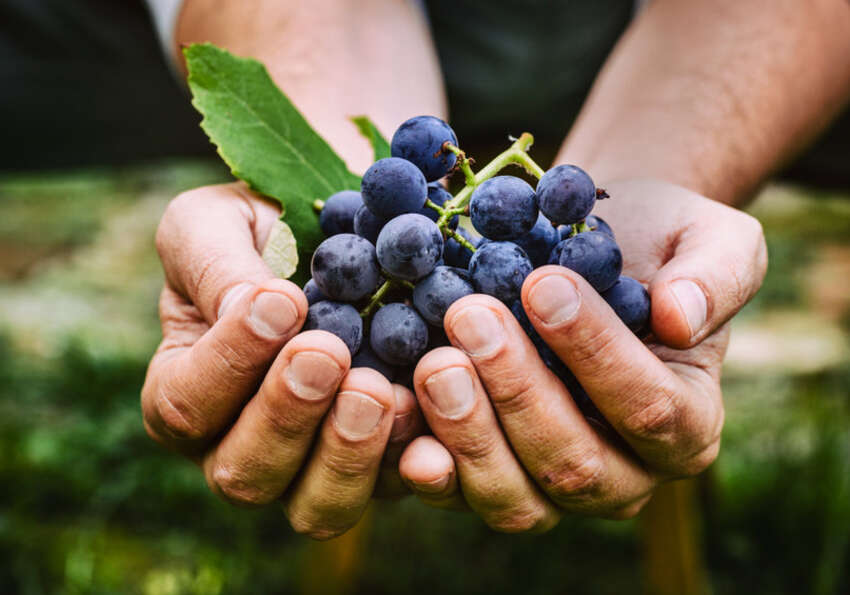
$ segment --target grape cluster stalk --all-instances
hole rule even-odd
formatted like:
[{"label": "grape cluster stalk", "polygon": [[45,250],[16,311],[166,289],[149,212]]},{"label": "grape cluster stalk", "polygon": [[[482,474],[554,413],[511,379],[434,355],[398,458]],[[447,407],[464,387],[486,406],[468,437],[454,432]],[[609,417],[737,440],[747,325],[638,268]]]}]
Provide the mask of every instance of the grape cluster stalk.
[{"label": "grape cluster stalk", "polygon": [[[550,263],[567,267],[583,276],[631,330],[641,337],[648,332],[650,297],[641,283],[622,274],[622,255],[610,225],[591,212],[597,200],[608,197],[578,165],[558,165],[545,172],[528,154],[534,138],[526,132],[476,173],[448,123],[432,116],[417,116],[404,122],[391,139],[391,157],[378,160],[364,173],[360,192],[345,190],[315,204],[325,239],[311,258],[311,279],[303,288],[310,304],[305,330],[320,329],[334,333],[350,347],[354,366],[372,367],[397,383],[408,381],[419,358],[430,348],[449,343],[442,328],[445,313],[453,302],[473,293],[485,293],[505,302],[531,339],[543,361],[562,379],[587,415],[601,417],[571,373],[539,337],[518,300],[524,279],[536,268]],[[453,172],[463,173],[465,186],[453,197],[439,181]],[[535,188],[519,177],[500,173],[510,165],[519,166],[538,181]],[[475,233],[459,224],[460,215],[468,216]]]}]

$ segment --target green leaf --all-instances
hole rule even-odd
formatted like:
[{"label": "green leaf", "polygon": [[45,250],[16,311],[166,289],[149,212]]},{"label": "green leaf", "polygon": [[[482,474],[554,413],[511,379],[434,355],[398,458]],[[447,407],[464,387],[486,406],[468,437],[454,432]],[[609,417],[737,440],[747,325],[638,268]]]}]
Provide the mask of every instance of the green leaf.
[{"label": "green leaf", "polygon": [[323,240],[317,216],[311,205],[316,198],[325,199],[335,192],[346,189],[359,189],[360,178],[348,170],[344,162],[312,128],[283,92],[275,85],[264,66],[255,60],[237,57],[211,44],[192,44],[184,50],[189,72],[188,82],[193,96],[193,104],[203,115],[202,126],[235,176],[243,180],[259,193],[278,200],[284,209],[283,217],[297,238],[299,252],[308,253]]},{"label": "green leaf", "polygon": [[374,161],[391,156],[390,146],[387,140],[382,136],[380,132],[371,120],[366,116],[357,116],[349,118],[357,126],[360,133],[369,141],[373,148],[374,154]]}]

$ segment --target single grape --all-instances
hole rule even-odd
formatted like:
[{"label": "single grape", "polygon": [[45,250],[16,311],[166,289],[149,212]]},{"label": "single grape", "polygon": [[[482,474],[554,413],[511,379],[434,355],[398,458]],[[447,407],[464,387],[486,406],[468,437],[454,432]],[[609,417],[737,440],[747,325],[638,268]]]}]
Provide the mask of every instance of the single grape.
[{"label": "single grape", "polygon": [[479,246],[470,261],[469,268],[470,276],[473,286],[477,292],[488,294],[508,304],[519,298],[523,281],[531,272],[533,268],[524,250],[514,243],[493,241]]},{"label": "single grape", "polygon": [[557,224],[567,224],[579,222],[586,218],[591,211],[596,201],[596,187],[589,175],[580,168],[573,165],[559,165],[547,171],[540,179],[536,187],[539,208],[550,220]]},{"label": "single grape", "polygon": [[[438,182],[432,182],[428,184],[428,199],[439,206],[442,206],[449,200],[453,198],[451,194]],[[425,206],[421,209],[420,213],[428,217],[436,222],[439,217],[439,212],[429,207]],[[459,222],[459,216],[455,215],[449,222],[450,229],[457,229]]]},{"label": "single grape", "polygon": [[650,313],[650,298],[646,289],[636,280],[630,277],[621,275],[617,281],[607,290],[601,294],[605,300],[627,327],[635,333],[640,334],[647,329]]},{"label": "single grape", "polygon": [[363,328],[362,319],[356,309],[352,305],[331,301],[320,301],[309,307],[303,330],[321,330],[329,332],[340,338],[348,347],[352,355],[356,354],[360,347],[363,335]]},{"label": "single grape", "polygon": [[540,213],[534,226],[526,235],[521,236],[513,241],[524,250],[535,268],[545,265],[548,261],[552,248],[561,240],[558,231],[542,213]]},{"label": "single grape", "polygon": [[311,271],[313,279],[321,291],[333,300],[352,302],[364,298],[375,290],[380,274],[375,248],[368,240],[353,234],[338,234],[323,241],[315,251],[311,263]]},{"label": "single grape", "polygon": [[617,280],[622,269],[622,255],[614,239],[604,233],[596,231],[582,233],[562,241],[556,246],[555,251],[560,247],[559,264],[580,274],[600,293],[611,287]]},{"label": "single grape", "polygon": [[414,309],[401,303],[392,303],[380,308],[373,316],[370,332],[370,344],[375,353],[384,361],[393,365],[407,365],[416,362],[428,346],[428,330],[427,325]]},{"label": "single grape", "polygon": [[538,215],[537,200],[534,190],[525,181],[513,176],[496,176],[485,181],[475,189],[469,202],[470,215],[473,226],[482,236],[494,240],[512,240],[529,232],[536,223]]},{"label": "single grape", "polygon": [[392,381],[397,373],[396,368],[385,362],[376,355],[368,343],[364,343],[356,355],[352,358],[351,365],[352,368],[361,367],[369,368],[377,371],[390,381]]},{"label": "single grape", "polygon": [[426,275],[432,271],[441,257],[443,249],[443,238],[436,224],[425,216],[415,213],[409,213],[397,217],[389,221],[380,232],[376,245],[378,262],[390,275],[404,280],[413,281]]},{"label": "single grape", "polygon": [[405,213],[417,212],[424,206],[427,196],[427,183],[422,173],[413,163],[400,158],[390,157],[375,162],[365,173],[361,182],[361,193],[363,202],[376,216],[389,219]]},{"label": "single grape", "polygon": [[352,190],[345,190],[334,194],[326,200],[319,216],[320,227],[325,236],[329,237],[341,233],[353,233],[353,222],[356,211],[363,203],[360,193]]},{"label": "single grape", "polygon": [[417,116],[407,120],[396,130],[391,141],[391,156],[405,159],[415,164],[421,171],[428,181],[434,181],[446,175],[451,168],[455,166],[456,157],[452,152],[443,150],[443,143],[448,142],[455,146],[458,145],[457,137],[449,125],[441,119],[431,116]]},{"label": "single grape", "polygon": [[312,305],[319,301],[327,300],[328,298],[319,288],[312,278],[303,286],[303,292],[308,300],[308,305]]},{"label": "single grape", "polygon": [[376,243],[378,235],[387,221],[373,214],[364,203],[356,212],[353,221],[353,229],[356,234],[366,239],[372,243]]},{"label": "single grape", "polygon": [[430,274],[418,282],[413,291],[413,305],[425,320],[433,325],[441,326],[446,312],[453,303],[464,296],[474,293],[474,289],[469,281],[468,271],[456,268],[444,266],[437,266]]},{"label": "single grape", "polygon": [[608,223],[600,217],[593,215],[589,215],[585,220],[586,225],[593,231],[597,231],[604,233],[612,238],[615,238],[614,232]]},{"label": "single grape", "polygon": [[[446,265],[460,268],[467,269],[473,253],[450,236],[445,240],[444,251],[444,259]],[[476,238],[464,228],[460,227],[455,231],[470,243],[473,247],[477,247],[481,241],[481,238]]]}]

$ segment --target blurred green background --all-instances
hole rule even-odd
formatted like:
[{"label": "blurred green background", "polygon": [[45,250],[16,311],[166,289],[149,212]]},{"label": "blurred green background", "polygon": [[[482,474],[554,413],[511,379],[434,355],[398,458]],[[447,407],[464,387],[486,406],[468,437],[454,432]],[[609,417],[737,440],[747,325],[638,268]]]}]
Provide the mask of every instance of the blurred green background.
[{"label": "blurred green background", "polygon": [[[0,593],[107,593],[192,594],[321,592],[335,589],[355,593],[636,593],[646,571],[643,553],[650,525],[640,520],[621,522],[568,518],[546,536],[507,536],[493,533],[472,516],[431,510],[412,500],[376,503],[357,531],[341,541],[318,545],[293,533],[278,509],[237,510],[213,498],[196,468],[151,443],[142,429],[138,400],[147,361],[160,338],[155,308],[162,277],[153,247],[153,231],[167,201],[181,190],[227,178],[218,165],[200,161],[59,174],[4,175],[0,180],[0,566]],[[768,187],[750,209],[764,223],[772,262],[763,290],[736,320],[724,381],[727,418],[721,457],[698,484],[697,505],[690,513],[713,593],[850,593],[850,290],[850,197],[776,185]]]}]

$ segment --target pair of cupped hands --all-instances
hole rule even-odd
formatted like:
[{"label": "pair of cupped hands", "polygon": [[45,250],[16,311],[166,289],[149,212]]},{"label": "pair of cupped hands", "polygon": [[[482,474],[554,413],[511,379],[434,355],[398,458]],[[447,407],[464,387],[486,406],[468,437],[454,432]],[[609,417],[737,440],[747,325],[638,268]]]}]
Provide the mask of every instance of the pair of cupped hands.
[{"label": "pair of cupped hands", "polygon": [[355,525],[372,497],[413,493],[432,506],[470,509],[494,529],[511,532],[548,530],[567,512],[619,519],[636,515],[660,482],[701,472],[717,457],[724,414],[719,379],[729,336],[728,321],[756,292],[766,271],[767,255],[760,224],[752,217],[677,186],[647,179],[607,184],[612,199],[600,202],[595,211],[610,223],[624,254],[624,273],[647,284],[652,299],[652,334],[646,343],[631,333],[582,277],[557,265],[535,270],[524,282],[521,301],[535,329],[577,378],[611,426],[606,428],[585,419],[560,381],[547,368],[507,307],[489,296],[470,295],[451,306],[443,322],[452,346],[429,351],[416,366],[412,391],[367,368],[353,368],[344,342],[323,330],[300,333],[308,303],[298,286],[275,277],[260,255],[280,210],[239,183],[199,188],[174,198],[161,220],[156,242],[167,277],[160,304],[163,341],[150,363],[142,395],[143,422],[152,438],[192,459],[201,469],[211,490],[236,505],[263,505],[279,501],[294,530],[321,539],[339,535]]}]

